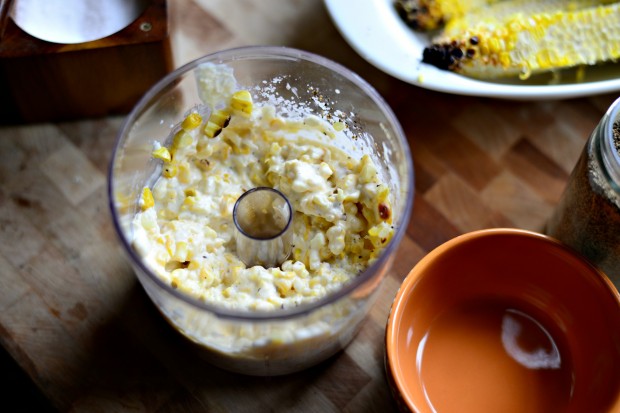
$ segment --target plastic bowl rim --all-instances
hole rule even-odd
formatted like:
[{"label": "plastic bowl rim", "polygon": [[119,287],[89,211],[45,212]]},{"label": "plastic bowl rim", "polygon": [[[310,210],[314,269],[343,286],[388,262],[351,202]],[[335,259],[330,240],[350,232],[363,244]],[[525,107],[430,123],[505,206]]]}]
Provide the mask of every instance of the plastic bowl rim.
[{"label": "plastic bowl rim", "polygon": [[[354,292],[357,288],[369,281],[372,277],[396,251],[406,231],[413,207],[414,180],[413,163],[408,142],[401,125],[391,108],[375,88],[357,74],[340,64],[319,55],[298,49],[284,46],[245,46],[220,51],[203,56],[185,64],[165,76],[149,89],[138,102],[125,119],[117,135],[108,169],[107,189],[108,203],[116,233],[130,261],[164,292],[194,307],[211,313],[221,318],[242,321],[277,321],[301,317],[309,314],[318,309],[332,304]],[[151,99],[179,77],[206,62],[223,62],[255,59],[259,58],[274,58],[284,60],[302,60],[325,67],[348,79],[371,99],[383,113],[394,129],[395,135],[402,147],[406,164],[407,177],[410,187],[401,189],[404,204],[403,213],[394,235],[379,258],[352,281],[344,285],[336,291],[316,301],[280,311],[244,311],[224,308],[198,300],[168,285],[149,269],[143,262],[131,246],[131,242],[121,228],[114,203],[114,183],[112,179],[119,146],[123,137],[128,133],[135,121],[147,106]]]}]

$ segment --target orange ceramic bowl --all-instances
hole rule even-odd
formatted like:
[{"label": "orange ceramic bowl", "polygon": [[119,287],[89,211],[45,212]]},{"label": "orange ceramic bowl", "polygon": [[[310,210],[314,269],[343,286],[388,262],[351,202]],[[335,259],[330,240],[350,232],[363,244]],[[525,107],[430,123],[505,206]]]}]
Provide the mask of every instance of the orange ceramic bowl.
[{"label": "orange ceramic bowl", "polygon": [[386,331],[386,369],[392,388],[402,410],[420,413],[479,413],[620,412],[620,296],[611,282],[600,272],[575,253],[549,237],[531,232],[513,229],[492,229],[465,234],[449,241],[432,251],[415,266],[402,285],[393,303]]}]

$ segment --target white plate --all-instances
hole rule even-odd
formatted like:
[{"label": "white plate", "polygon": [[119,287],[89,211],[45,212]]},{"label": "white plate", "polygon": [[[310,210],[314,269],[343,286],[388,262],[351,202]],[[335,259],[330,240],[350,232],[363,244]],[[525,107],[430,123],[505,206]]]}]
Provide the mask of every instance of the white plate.
[{"label": "white plate", "polygon": [[401,19],[395,10],[392,0],[360,0],[355,2],[348,0],[324,0],[327,9],[336,25],[347,42],[366,60],[383,71],[406,82],[428,89],[455,94],[524,100],[572,98],[616,91],[620,90],[620,64],[608,64],[587,68],[584,80],[580,83],[575,82],[576,75],[574,69],[563,72],[558,83],[550,84],[551,79],[550,75],[537,75],[525,82],[519,80],[481,81],[439,69],[420,61],[424,47],[430,43],[428,35],[413,32]]}]

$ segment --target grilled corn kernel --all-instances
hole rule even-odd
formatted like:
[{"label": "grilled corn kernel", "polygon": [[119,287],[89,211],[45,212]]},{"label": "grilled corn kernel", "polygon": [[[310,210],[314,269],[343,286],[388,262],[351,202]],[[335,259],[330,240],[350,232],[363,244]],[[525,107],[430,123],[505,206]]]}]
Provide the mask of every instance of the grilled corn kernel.
[{"label": "grilled corn kernel", "polygon": [[142,211],[144,211],[154,206],[154,199],[151,191],[148,187],[144,187],[142,193],[140,200],[140,204]]},{"label": "grilled corn kernel", "polygon": [[199,169],[206,172],[210,170],[214,167],[213,166],[209,160],[205,158],[198,158],[194,160],[194,162],[195,166]]},{"label": "grilled corn kernel", "polygon": [[218,136],[222,130],[222,127],[214,122],[208,121],[203,129],[203,134],[209,138],[214,138]]},{"label": "grilled corn kernel", "polygon": [[232,96],[230,104],[232,108],[241,112],[248,115],[252,113],[253,105],[252,97],[249,91],[245,90],[241,90],[234,93]]},{"label": "grilled corn kernel", "polygon": [[222,110],[217,110],[212,112],[203,130],[203,132],[207,137],[212,138],[218,136],[222,129],[227,127],[229,123],[231,118],[230,114],[226,111]]},{"label": "grilled corn kernel", "polygon": [[428,31],[436,29],[451,19],[458,18],[471,11],[495,2],[499,0],[469,0],[465,1],[459,0],[395,0],[394,6],[396,10],[406,24],[415,30],[424,31]]},{"label": "grilled corn kernel", "polygon": [[215,110],[210,115],[208,120],[213,123],[223,128],[227,127],[231,119],[230,113],[226,111],[222,110]]},{"label": "grilled corn kernel", "polygon": [[160,159],[164,161],[165,162],[170,162],[171,160],[171,155],[168,149],[168,148],[162,146],[157,149],[155,149],[152,153],[153,158]]}]

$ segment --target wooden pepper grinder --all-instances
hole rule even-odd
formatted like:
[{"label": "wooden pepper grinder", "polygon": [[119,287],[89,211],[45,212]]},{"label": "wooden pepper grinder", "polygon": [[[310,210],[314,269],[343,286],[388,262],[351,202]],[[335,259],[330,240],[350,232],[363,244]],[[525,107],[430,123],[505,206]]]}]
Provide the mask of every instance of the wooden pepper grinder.
[{"label": "wooden pepper grinder", "polygon": [[[0,0],[0,123],[43,122],[95,117],[127,113],[144,93],[157,81],[173,69],[169,38],[166,0],[135,0],[129,7],[127,0],[106,2],[83,0],[75,3],[76,7],[67,9],[67,2],[63,0]],[[116,13],[111,8],[116,4],[123,4],[125,9]],[[56,19],[67,19],[63,29],[62,20],[54,22],[52,17],[57,10],[59,14]],[[37,24],[45,15],[49,20],[47,25]]]}]

